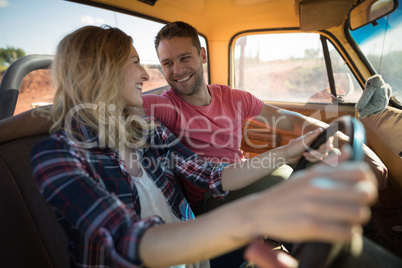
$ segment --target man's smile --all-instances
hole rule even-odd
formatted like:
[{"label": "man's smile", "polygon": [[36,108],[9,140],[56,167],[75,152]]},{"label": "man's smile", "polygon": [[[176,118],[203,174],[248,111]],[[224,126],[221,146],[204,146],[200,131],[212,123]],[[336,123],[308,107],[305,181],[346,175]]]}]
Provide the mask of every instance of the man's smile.
[{"label": "man's smile", "polygon": [[180,83],[184,82],[190,79],[193,75],[191,75],[180,79],[176,79],[173,81]]}]

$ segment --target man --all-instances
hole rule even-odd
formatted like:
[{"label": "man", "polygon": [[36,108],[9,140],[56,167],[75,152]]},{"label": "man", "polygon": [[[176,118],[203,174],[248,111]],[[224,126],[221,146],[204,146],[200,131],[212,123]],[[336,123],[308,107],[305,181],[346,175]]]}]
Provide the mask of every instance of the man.
[{"label": "man", "polygon": [[[300,135],[320,127],[326,127],[327,124],[311,118],[264,103],[246,91],[232,89],[227,86],[219,85],[207,85],[203,73],[203,65],[207,60],[205,48],[201,47],[197,30],[185,22],[174,22],[166,25],[160,30],[155,39],[155,47],[166,79],[171,88],[160,95],[143,95],[145,113],[158,119],[174,133],[181,141],[185,145],[190,148],[196,153],[205,157],[211,161],[232,163],[242,161],[243,155],[239,147],[242,139],[242,127],[246,120],[253,118],[257,121],[275,130],[292,132]],[[228,196],[224,202],[230,201],[246,194],[260,190],[288,177],[290,173],[282,167],[268,177],[244,189],[232,192]],[[193,204],[198,204],[205,199],[201,211],[216,207],[220,201],[205,198],[201,189],[187,183],[185,187],[188,200]],[[366,151],[377,163],[378,177],[386,178],[386,168],[381,162],[367,147]],[[320,150],[325,152],[325,146]]]},{"label": "man", "polygon": [[[291,132],[300,135],[320,127],[326,127],[327,124],[311,118],[264,103],[251,94],[245,91],[233,89],[223,85],[207,85],[203,72],[203,66],[207,61],[205,48],[201,47],[197,30],[185,22],[174,22],[166,25],[158,33],[155,39],[155,48],[166,79],[171,88],[160,95],[143,95],[144,110],[147,115],[155,117],[171,130],[180,140],[183,144],[190,148],[196,153],[205,157],[211,161],[232,163],[241,161],[243,157],[240,147],[242,137],[242,127],[247,119],[253,119],[276,130]],[[279,168],[270,175],[240,190],[230,192],[224,201],[215,199],[201,189],[184,181],[186,197],[197,214],[205,212],[243,196],[266,188],[289,177],[290,172],[283,168]],[[377,173],[377,177],[382,179],[386,177],[386,169],[377,156],[366,147],[366,154],[371,158],[366,158]],[[229,261],[233,261],[233,268],[241,257],[242,251],[237,251],[230,255],[213,260],[213,266],[220,267],[227,266]],[[321,152],[331,148],[332,144],[321,147]],[[309,159],[313,158],[312,154]]]}]

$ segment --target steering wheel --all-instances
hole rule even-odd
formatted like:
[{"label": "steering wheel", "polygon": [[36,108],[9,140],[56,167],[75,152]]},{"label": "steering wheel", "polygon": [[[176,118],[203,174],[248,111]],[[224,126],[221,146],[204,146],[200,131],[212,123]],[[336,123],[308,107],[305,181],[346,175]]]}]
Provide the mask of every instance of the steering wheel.
[{"label": "steering wheel", "polygon": [[[344,116],[335,120],[314,140],[306,151],[310,151],[318,149],[321,145],[328,141],[329,137],[333,136],[338,130],[343,131],[350,137],[349,143],[352,148],[352,155],[350,161],[358,161],[362,160],[364,156],[363,145],[365,141],[365,131],[363,126],[361,122],[355,118],[350,116]],[[301,169],[304,169],[309,162],[303,155],[295,167],[293,173]]]},{"label": "steering wheel", "polygon": [[[335,120],[314,140],[306,151],[316,150],[338,131],[344,131],[350,138],[349,143],[352,149],[352,152],[350,161],[361,161],[364,157],[363,145],[365,142],[365,131],[361,122],[355,118],[350,116],[344,116]],[[290,251],[291,255],[297,259],[299,263],[298,268],[315,268],[328,267],[336,258],[341,252],[345,245],[337,243],[331,244],[319,242],[309,242],[307,243],[293,243]],[[263,267],[274,263],[270,253],[264,245],[258,242],[254,242],[246,251],[246,257],[250,255],[250,260],[255,262],[259,266]],[[294,169],[294,172],[305,168],[309,161],[302,156]],[[266,256],[262,256],[262,254],[266,254]]]},{"label": "steering wheel", "polygon": [[[339,130],[344,132],[350,138],[349,143],[352,149],[352,152],[350,161],[361,161],[364,157],[363,145],[365,142],[365,131],[361,122],[355,118],[350,116],[344,116],[333,121],[328,128],[323,131],[312,143],[306,151],[315,150],[317,149]],[[299,268],[325,267],[331,264],[331,263],[339,254],[343,247],[343,244],[331,244],[319,242],[310,242],[308,243],[301,243],[293,244],[291,251],[292,255],[299,260]],[[309,162],[302,156],[295,168],[294,172],[301,169],[304,169]]]}]

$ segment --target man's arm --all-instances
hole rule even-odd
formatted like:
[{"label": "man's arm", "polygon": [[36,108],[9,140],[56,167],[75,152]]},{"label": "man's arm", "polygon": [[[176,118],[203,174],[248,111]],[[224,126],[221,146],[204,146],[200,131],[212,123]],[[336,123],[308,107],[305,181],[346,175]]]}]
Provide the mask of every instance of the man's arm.
[{"label": "man's arm", "polygon": [[268,126],[271,128],[287,132],[291,132],[300,136],[308,132],[320,127],[324,128],[328,127],[328,124],[313,118],[305,116],[299,113],[280,108],[269,104],[264,104],[264,105],[259,115],[254,120],[258,122]]},{"label": "man's arm", "polygon": [[0,121],[0,143],[3,143],[12,140],[29,136],[49,133],[49,130],[53,122],[42,116],[38,115],[33,115],[34,110],[30,110],[14,116],[4,119]]},{"label": "man's arm", "polygon": [[[328,124],[313,118],[305,116],[299,113],[279,108],[275,106],[267,104],[264,105],[259,115],[255,120],[274,129],[285,131],[292,132],[298,135],[302,135],[319,127],[326,128]],[[377,178],[379,190],[385,188],[387,185],[388,170],[384,164],[379,158],[368,146],[364,145],[365,158],[364,160],[369,164]],[[335,137],[334,143],[337,148],[341,148],[343,144],[348,143],[349,137],[338,131]]]}]

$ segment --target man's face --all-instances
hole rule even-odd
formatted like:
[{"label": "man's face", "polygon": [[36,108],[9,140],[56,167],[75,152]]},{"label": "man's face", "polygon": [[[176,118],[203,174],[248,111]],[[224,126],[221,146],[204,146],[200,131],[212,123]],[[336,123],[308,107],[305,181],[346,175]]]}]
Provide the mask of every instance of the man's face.
[{"label": "man's face", "polygon": [[199,55],[196,48],[192,43],[191,38],[174,37],[174,38],[167,40],[166,39],[161,41],[157,49],[157,53],[162,66],[165,77],[169,85],[180,95],[191,95],[195,94],[204,88],[206,88],[203,72],[203,63],[206,63],[206,55],[204,47]]}]

